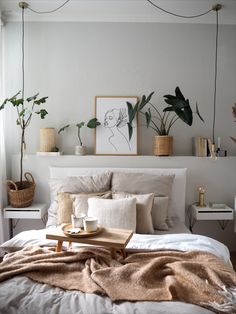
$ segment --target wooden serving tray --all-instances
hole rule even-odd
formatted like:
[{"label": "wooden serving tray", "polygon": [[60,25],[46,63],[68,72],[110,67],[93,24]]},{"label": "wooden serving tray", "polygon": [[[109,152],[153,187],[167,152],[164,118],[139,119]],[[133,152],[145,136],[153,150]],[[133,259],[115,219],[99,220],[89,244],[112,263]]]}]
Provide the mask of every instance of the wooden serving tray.
[{"label": "wooden serving tray", "polygon": [[66,231],[71,228],[72,228],[72,226],[71,224],[67,224],[62,226],[62,230],[65,235],[69,237],[77,238],[84,237],[89,237],[94,236],[100,233],[103,229],[99,224],[98,227],[96,231],[90,232],[86,232],[83,228],[79,228],[82,230],[78,233],[71,233]]}]

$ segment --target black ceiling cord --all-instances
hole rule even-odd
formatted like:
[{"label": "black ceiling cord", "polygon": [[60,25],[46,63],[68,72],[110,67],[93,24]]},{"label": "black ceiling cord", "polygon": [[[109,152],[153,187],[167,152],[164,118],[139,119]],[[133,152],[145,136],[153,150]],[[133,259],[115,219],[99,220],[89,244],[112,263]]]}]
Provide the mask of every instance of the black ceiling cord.
[{"label": "black ceiling cord", "polygon": [[55,12],[65,6],[70,0],[68,0],[66,1],[58,7],[52,10],[48,11],[37,11],[33,9],[29,6],[28,9],[33,12],[39,14],[47,14]]},{"label": "black ceiling cord", "polygon": [[213,8],[212,8],[205,12],[201,13],[197,15],[191,15],[189,16],[181,15],[174,13],[162,8],[154,3],[150,0],[145,0],[148,2],[153,6],[158,9],[166,13],[177,17],[184,18],[197,18],[205,15],[209,13],[213,10],[215,9]]}]

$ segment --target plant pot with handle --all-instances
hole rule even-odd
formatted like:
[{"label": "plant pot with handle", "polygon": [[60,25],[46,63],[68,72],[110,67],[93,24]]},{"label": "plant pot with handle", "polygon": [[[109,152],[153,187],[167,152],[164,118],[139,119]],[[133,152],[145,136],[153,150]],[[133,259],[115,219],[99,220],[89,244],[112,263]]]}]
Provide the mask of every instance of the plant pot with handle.
[{"label": "plant pot with handle", "polygon": [[19,208],[28,207],[32,204],[34,195],[35,187],[35,182],[33,177],[31,173],[27,172],[24,175],[24,176],[26,180],[16,182],[9,180],[7,180],[8,199],[11,206],[14,207]]},{"label": "plant pot with handle", "polygon": [[155,156],[167,156],[172,155],[173,149],[173,137],[171,136],[166,135],[162,135],[160,136],[154,136],[154,139],[153,152]]}]

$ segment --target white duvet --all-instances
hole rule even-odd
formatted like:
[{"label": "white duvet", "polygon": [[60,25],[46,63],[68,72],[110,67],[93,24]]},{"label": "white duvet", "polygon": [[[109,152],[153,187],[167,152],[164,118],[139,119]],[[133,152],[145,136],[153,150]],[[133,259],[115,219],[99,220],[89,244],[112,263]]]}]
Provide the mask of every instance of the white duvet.
[{"label": "white duvet", "polygon": [[[33,314],[31,313],[44,314],[102,314],[153,314],[210,314],[212,312],[201,307],[190,304],[178,302],[121,302],[117,303],[113,302],[107,297],[91,294],[85,294],[78,291],[66,291],[43,284],[36,283],[23,276],[17,276],[0,284],[0,314]],[[194,234],[184,234],[146,235],[134,234],[127,247],[128,250],[173,250],[188,251],[197,250],[206,251],[214,254],[223,259],[228,263],[230,262],[230,256],[227,247],[223,244],[215,240],[208,237]],[[0,247],[9,249],[14,247],[19,248],[29,245],[54,246],[57,241],[45,240],[47,229],[22,232],[2,245]]]}]

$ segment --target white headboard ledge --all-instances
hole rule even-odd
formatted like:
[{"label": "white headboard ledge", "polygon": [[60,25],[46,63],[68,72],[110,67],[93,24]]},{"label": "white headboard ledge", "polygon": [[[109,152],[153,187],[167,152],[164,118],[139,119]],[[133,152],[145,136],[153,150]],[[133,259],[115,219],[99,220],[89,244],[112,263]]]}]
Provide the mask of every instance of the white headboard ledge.
[{"label": "white headboard ledge", "polygon": [[148,173],[154,175],[167,175],[174,174],[175,176],[173,184],[171,201],[170,206],[170,210],[171,214],[176,213],[179,218],[182,222],[185,222],[185,214],[186,192],[186,178],[187,168],[111,168],[101,167],[97,168],[63,167],[58,167],[52,166],[49,167],[50,171],[50,178],[64,178],[69,176],[92,175],[99,174],[107,170],[112,171],[131,172]]}]

